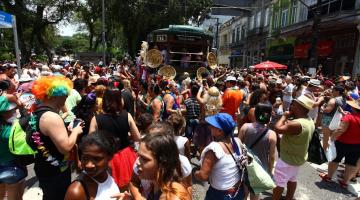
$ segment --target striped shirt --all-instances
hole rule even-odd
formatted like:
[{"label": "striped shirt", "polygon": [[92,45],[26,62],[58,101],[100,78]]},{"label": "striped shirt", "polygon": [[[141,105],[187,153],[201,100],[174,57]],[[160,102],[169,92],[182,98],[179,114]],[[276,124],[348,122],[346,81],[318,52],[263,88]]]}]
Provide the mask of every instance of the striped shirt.
[{"label": "striped shirt", "polygon": [[190,98],[186,99],[184,103],[186,108],[186,115],[185,115],[187,120],[192,119],[198,119],[200,114],[200,107],[199,103],[196,98],[192,97],[188,97]]}]

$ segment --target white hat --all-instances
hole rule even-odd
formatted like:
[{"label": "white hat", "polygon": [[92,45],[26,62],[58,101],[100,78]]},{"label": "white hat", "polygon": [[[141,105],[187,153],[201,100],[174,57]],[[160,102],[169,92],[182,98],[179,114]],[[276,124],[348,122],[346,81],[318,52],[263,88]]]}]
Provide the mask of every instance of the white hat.
[{"label": "white hat", "polygon": [[317,87],[321,87],[321,83],[320,80],[316,79],[310,79],[309,83],[308,81],[309,85],[311,85]]},{"label": "white hat", "polygon": [[19,82],[29,82],[35,80],[29,76],[31,75],[26,74],[22,74],[20,77]]},{"label": "white hat", "polygon": [[227,76],[226,80],[225,81],[225,82],[232,81],[236,81],[236,78],[233,76]]},{"label": "white hat", "polygon": [[17,65],[12,63],[8,65],[11,67],[17,67]]}]

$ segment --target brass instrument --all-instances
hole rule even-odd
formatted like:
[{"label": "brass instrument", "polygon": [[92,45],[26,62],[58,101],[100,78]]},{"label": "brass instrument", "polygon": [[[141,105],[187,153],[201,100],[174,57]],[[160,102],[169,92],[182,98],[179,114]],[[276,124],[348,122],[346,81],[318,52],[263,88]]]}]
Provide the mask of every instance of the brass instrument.
[{"label": "brass instrument", "polygon": [[197,78],[198,80],[202,80],[202,74],[205,72],[209,74],[211,73],[208,71],[209,70],[204,67],[200,67],[199,69],[198,67],[197,74]]},{"label": "brass instrument", "polygon": [[158,74],[163,76],[164,80],[165,79],[173,80],[176,76],[176,72],[175,68],[169,65],[167,65],[162,67],[158,70]]},{"label": "brass instrument", "polygon": [[209,67],[214,70],[215,69],[218,67],[217,63],[217,59],[215,54],[211,52],[209,52],[207,56],[207,60],[208,64]]},{"label": "brass instrument", "polygon": [[155,68],[159,67],[162,63],[163,61],[163,57],[160,51],[156,49],[152,49],[146,52],[145,61],[144,63],[151,68]]}]

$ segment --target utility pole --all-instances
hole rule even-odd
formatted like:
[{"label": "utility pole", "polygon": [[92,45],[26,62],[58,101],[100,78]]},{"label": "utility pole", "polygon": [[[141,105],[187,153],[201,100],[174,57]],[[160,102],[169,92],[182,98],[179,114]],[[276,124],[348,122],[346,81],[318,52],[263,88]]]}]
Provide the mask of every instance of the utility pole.
[{"label": "utility pole", "polygon": [[105,0],[102,0],[102,38],[103,54],[103,66],[106,66],[106,45],[105,30]]},{"label": "utility pole", "polygon": [[318,59],[316,46],[318,41],[320,30],[319,31],[321,20],[321,10],[322,0],[317,0],[315,11],[311,10],[311,9],[303,0],[299,0],[300,3],[306,7],[309,11],[313,13],[314,17],[313,18],[312,33],[310,51],[309,68],[313,68],[317,69],[317,65],[318,65],[317,61]]},{"label": "utility pole", "polygon": [[321,20],[321,8],[322,0],[317,0],[317,2],[316,9],[315,9],[313,22],[312,29],[312,35],[311,42],[310,53],[309,68],[313,68],[317,69],[318,61],[317,49],[316,46],[318,42],[320,30],[319,31]]},{"label": "utility pole", "polygon": [[215,41],[216,51],[216,56],[218,56],[219,46],[218,42],[219,42],[218,36],[219,34],[219,18],[216,18],[216,37],[215,35],[216,39]]}]

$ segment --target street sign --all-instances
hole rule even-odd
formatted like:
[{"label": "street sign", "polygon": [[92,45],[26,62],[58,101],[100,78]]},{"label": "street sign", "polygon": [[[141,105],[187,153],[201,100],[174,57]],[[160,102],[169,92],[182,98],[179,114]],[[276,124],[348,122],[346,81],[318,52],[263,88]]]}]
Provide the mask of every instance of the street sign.
[{"label": "street sign", "polygon": [[0,12],[0,28],[12,28],[13,26],[12,19],[12,15],[9,14],[5,12],[1,11]]},{"label": "street sign", "polygon": [[16,59],[18,71],[19,78],[21,74],[21,72],[20,53],[18,41],[17,27],[16,24],[16,16],[12,16],[12,15],[2,11],[0,11],[0,28],[11,28],[13,29],[14,41],[15,51],[16,55]]}]

